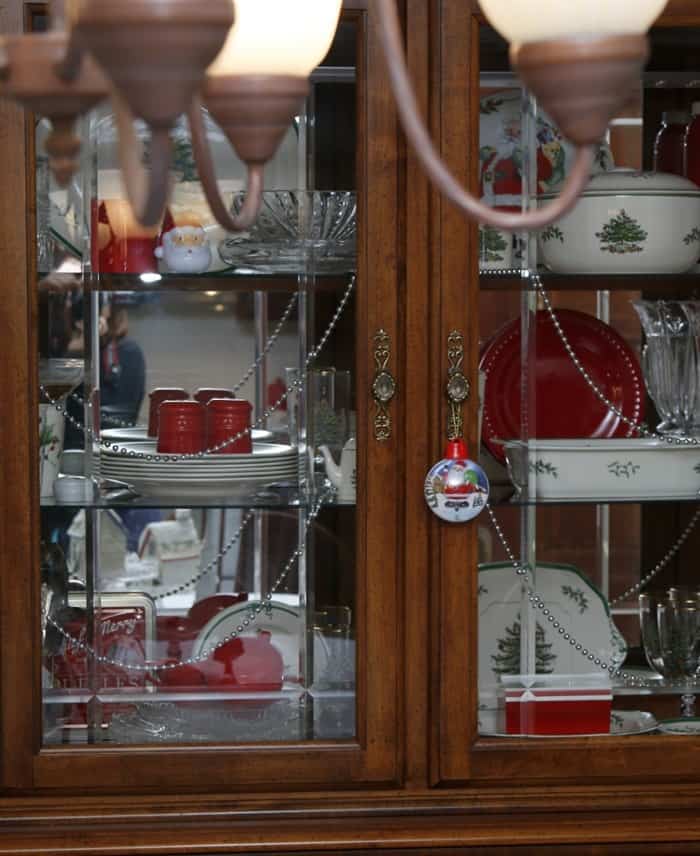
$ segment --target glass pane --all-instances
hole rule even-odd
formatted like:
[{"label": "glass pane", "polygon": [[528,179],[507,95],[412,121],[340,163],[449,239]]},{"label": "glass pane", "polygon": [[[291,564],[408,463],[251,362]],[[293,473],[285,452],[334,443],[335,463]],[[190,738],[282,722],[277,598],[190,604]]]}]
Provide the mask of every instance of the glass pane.
[{"label": "glass pane", "polygon": [[[700,486],[696,400],[698,393],[696,223],[700,200],[693,182],[649,196],[648,183],[692,174],[683,154],[697,79],[680,64],[696,34],[665,29],[653,35],[652,63],[622,112],[613,121],[592,173],[600,192],[582,201],[572,214],[530,239],[482,230],[480,323],[483,394],[482,462],[491,476],[493,509],[498,528],[486,517],[480,526],[479,611],[479,724],[485,737],[602,734],[622,737],[656,730],[699,732],[694,714],[700,617],[694,573],[696,503]],[[505,45],[486,27],[482,35],[480,174],[483,196],[500,207],[528,207],[555,191],[570,169],[573,152],[552,121],[507,71]],[[671,178],[641,177],[636,172],[656,168]]]},{"label": "glass pane", "polygon": [[[215,223],[205,203],[184,120],[174,130],[173,194],[160,227],[144,231],[130,216],[119,178],[115,121],[106,108],[85,120],[83,169],[66,192],[55,188],[40,150],[43,125],[37,128],[38,252],[41,271],[42,443],[42,581],[45,591],[43,681],[45,745],[345,740],[355,737],[356,609],[356,403],[354,274],[356,246],[355,145],[355,26],[344,23],[326,63],[314,73],[311,95],[267,170],[262,215],[250,232],[229,236]],[[245,169],[210,116],[204,118],[224,200],[235,211],[245,187]],[[149,160],[148,132],[136,123],[146,168]]]}]

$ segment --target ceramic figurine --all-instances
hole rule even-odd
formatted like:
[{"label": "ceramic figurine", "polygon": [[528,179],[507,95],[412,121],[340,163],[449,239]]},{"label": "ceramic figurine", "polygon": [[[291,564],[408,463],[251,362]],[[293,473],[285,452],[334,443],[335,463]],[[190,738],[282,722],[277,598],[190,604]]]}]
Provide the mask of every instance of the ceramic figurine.
[{"label": "ceramic figurine", "polygon": [[175,227],[163,234],[162,245],[156,248],[155,253],[157,258],[163,260],[169,272],[173,273],[196,274],[207,272],[212,262],[212,252],[204,230],[200,225],[184,225]]},{"label": "ceramic figurine", "polygon": [[356,498],[356,439],[353,437],[348,440],[343,448],[339,467],[335,462],[332,455],[327,446],[320,446],[319,450],[324,457],[326,473],[331,483],[338,491],[338,499],[341,501],[354,502]]}]

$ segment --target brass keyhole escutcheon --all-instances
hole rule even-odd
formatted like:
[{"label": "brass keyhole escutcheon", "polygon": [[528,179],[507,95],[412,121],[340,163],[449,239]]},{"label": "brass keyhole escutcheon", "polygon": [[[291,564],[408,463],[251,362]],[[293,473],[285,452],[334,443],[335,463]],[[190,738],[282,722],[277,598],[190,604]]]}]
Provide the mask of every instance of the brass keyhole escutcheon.
[{"label": "brass keyhole escutcheon", "polygon": [[383,442],[391,439],[393,426],[389,406],[396,394],[397,388],[396,380],[388,368],[391,356],[391,339],[385,330],[381,329],[374,335],[374,348],[375,374],[372,385],[372,393],[376,408],[374,423],[374,434],[377,441]]},{"label": "brass keyhole escutcheon", "polygon": [[448,338],[448,374],[446,392],[449,403],[448,426],[448,439],[453,440],[463,437],[464,432],[462,410],[461,405],[470,398],[471,390],[471,384],[464,374],[462,369],[464,360],[464,336],[457,331],[452,331]]}]

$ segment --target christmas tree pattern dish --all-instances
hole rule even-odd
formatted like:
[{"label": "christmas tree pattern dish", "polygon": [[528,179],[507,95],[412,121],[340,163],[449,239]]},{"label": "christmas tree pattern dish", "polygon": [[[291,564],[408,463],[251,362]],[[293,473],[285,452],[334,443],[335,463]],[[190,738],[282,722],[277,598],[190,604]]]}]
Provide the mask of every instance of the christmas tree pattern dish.
[{"label": "christmas tree pattern dish", "polygon": [[602,251],[616,254],[639,253],[643,251],[643,244],[648,239],[648,234],[635,219],[629,216],[623,208],[618,215],[612,217],[596,235],[600,242]]},{"label": "christmas tree pattern dish", "polygon": [[[523,600],[521,579],[509,563],[480,564],[479,571],[479,693],[480,704],[495,708],[500,690],[500,675],[522,674],[521,651]],[[611,619],[607,599],[576,567],[563,564],[538,563],[533,586],[554,617],[564,625],[568,633],[600,659],[617,667],[621,666],[627,654],[627,645]],[[535,617],[534,663],[537,674],[588,674],[595,668],[542,618],[541,611]]]},{"label": "christmas tree pattern dish", "polygon": [[[697,261],[698,223],[700,219],[700,189],[692,182],[682,177],[657,173],[638,173],[632,170],[612,170],[594,176],[574,209],[558,222],[539,234],[540,260],[552,271],[563,274],[658,274],[681,273],[691,269]],[[556,194],[547,192],[538,197],[543,205],[552,200]]]},{"label": "christmas tree pattern dish", "polygon": [[512,264],[512,253],[513,235],[488,226],[481,226],[479,230],[479,266],[481,270],[510,268]]}]

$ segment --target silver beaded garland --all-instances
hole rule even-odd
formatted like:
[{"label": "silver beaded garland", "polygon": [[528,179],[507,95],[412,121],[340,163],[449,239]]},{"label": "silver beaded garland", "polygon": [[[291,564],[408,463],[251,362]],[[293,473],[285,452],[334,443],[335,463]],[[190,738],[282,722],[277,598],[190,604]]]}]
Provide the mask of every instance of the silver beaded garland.
[{"label": "silver beaded garland", "polygon": [[[207,454],[212,454],[232,445],[239,440],[251,434],[253,429],[263,426],[269,417],[279,409],[293,391],[297,391],[303,388],[303,379],[299,378],[291,384],[289,388],[254,422],[252,428],[247,428],[202,452],[172,456],[134,452],[96,437],[93,430],[80,423],[66,411],[64,406],[52,399],[45,387],[40,387],[42,394],[52,406],[77,428],[82,431],[90,442],[98,441],[101,445],[123,456],[161,463],[171,463],[184,462],[202,458]],[[336,326],[342,315],[356,283],[356,276],[353,275],[326,330],[316,346],[307,355],[303,368],[307,370],[318,357]],[[254,365],[253,371],[264,355],[263,353]],[[275,340],[279,333],[279,326],[275,333]],[[287,307],[290,314],[293,305]]]},{"label": "silver beaded garland", "polygon": [[[217,650],[239,636],[244,630],[245,621],[217,644],[203,651],[200,655],[173,663],[150,663],[136,664],[114,659],[101,654],[93,648],[70,634],[45,611],[42,616],[44,622],[52,626],[70,645],[83,651],[98,663],[138,673],[157,673],[174,670],[186,666],[195,665],[205,661]],[[262,598],[263,602],[251,607],[247,626],[254,622],[272,600],[273,596],[284,582],[295,563],[305,552],[305,544],[296,548],[268,593]],[[324,492],[310,512],[305,525],[305,535],[317,518],[328,496],[328,492]]]}]

